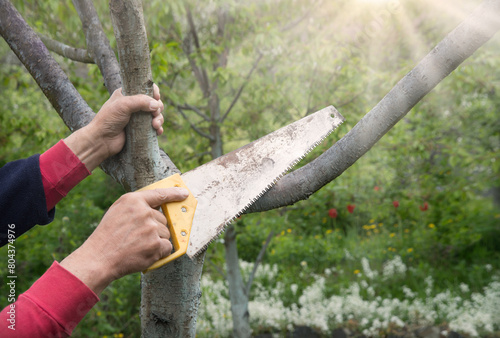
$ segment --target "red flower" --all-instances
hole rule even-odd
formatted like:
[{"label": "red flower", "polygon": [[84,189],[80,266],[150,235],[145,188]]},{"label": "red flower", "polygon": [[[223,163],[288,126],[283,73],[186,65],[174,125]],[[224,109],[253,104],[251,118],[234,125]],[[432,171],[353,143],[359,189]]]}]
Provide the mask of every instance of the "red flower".
[{"label": "red flower", "polygon": [[337,218],[338,214],[336,209],[334,208],[330,209],[329,209],[328,213],[330,218]]},{"label": "red flower", "polygon": [[398,208],[400,204],[399,205],[399,201],[395,200],[394,202],[393,200],[393,204],[395,208]]},{"label": "red flower", "polygon": [[375,191],[379,191],[380,189],[380,187],[379,186],[375,186],[374,189]]},{"label": "red flower", "polygon": [[419,207],[421,211],[427,211],[428,209],[428,202],[424,202],[424,204],[420,206]]},{"label": "red flower", "polygon": [[355,208],[355,205],[353,204],[348,204],[347,207],[348,212],[352,214]]}]

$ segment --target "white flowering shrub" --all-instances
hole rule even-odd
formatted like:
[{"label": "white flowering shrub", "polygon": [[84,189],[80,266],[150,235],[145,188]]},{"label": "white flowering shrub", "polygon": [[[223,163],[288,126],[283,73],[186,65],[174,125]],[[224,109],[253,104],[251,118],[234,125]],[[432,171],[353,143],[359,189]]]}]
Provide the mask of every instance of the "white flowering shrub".
[{"label": "white flowering shrub", "polygon": [[[252,291],[253,298],[249,301],[250,322],[253,329],[258,331],[263,329],[274,332],[292,331],[294,326],[309,326],[322,333],[327,334],[337,327],[345,325],[348,321],[356,324],[360,332],[369,337],[376,337],[389,328],[402,327],[409,325],[432,325],[436,323],[448,322],[450,329],[475,337],[500,330],[500,278],[494,280],[480,293],[471,293],[468,285],[462,283],[457,287],[456,294],[450,291],[436,292],[433,277],[428,275],[421,288],[426,292],[419,292],[406,285],[401,285],[401,297],[382,297],[375,291],[393,277],[403,277],[411,272],[398,255],[383,264],[380,272],[371,270],[368,259],[362,258],[360,263],[363,268],[363,274],[358,274],[359,279],[337,293],[327,296],[328,283],[334,283],[333,271],[340,273],[336,268],[328,268],[322,276],[314,274],[312,283],[301,289],[295,282],[287,285],[279,280],[278,266],[262,265],[258,270]],[[232,320],[226,286],[223,281],[213,281],[207,276],[202,277],[202,302],[199,310],[197,332],[199,337],[231,337]],[[240,262],[244,276],[248,276],[253,267],[251,263]],[[297,301],[285,306],[284,299],[286,294],[296,295]]]}]

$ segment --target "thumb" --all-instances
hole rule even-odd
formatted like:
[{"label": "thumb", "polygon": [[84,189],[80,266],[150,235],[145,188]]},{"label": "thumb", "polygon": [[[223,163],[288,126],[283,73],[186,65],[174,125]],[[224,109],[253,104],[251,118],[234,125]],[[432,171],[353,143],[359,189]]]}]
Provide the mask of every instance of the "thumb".
[{"label": "thumb", "polygon": [[187,198],[189,194],[188,190],[184,188],[176,187],[170,188],[160,188],[151,190],[147,190],[136,192],[135,193],[139,194],[152,208],[156,208],[167,202],[181,201]]}]

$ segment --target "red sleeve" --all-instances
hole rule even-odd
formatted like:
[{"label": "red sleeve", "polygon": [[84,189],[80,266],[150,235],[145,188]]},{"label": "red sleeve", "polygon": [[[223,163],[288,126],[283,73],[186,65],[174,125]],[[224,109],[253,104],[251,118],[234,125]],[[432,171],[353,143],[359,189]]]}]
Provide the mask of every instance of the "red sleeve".
[{"label": "red sleeve", "polygon": [[67,337],[88,312],[99,300],[96,294],[75,276],[55,262],[54,262],[44,275],[33,284],[29,290],[19,296],[16,302],[9,305],[0,312],[0,337]]},{"label": "red sleeve", "polygon": [[75,186],[91,173],[73,152],[70,148],[67,147],[63,140],[62,140],[42,154],[39,161],[42,180],[46,198],[47,211],[53,209],[58,202]]}]

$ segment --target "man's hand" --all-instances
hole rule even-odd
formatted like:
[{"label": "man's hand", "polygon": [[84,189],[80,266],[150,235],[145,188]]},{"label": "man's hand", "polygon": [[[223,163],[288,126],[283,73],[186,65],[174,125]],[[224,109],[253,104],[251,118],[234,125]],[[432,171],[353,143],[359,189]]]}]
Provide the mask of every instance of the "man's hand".
[{"label": "man's hand", "polygon": [[152,125],[159,136],[164,132],[162,126],[164,119],[162,114],[164,106],[160,98],[159,89],[155,83],[153,86],[153,98],[146,95],[123,96],[121,89],[117,89],[101,108],[97,115],[88,125],[73,133],[64,140],[66,144],[86,166],[91,171],[107,158],[120,152],[125,143],[125,135],[124,128],[128,123],[132,114],[139,111],[151,112],[152,116]]},{"label": "man's hand", "polygon": [[184,200],[188,195],[188,190],[181,188],[168,188],[142,191],[125,194],[113,204],[104,216],[96,229],[83,245],[63,260],[60,264],[83,282],[97,294],[114,280],[131,273],[142,271],[158,260],[169,255],[173,247],[169,240],[170,234],[166,225],[167,221],[163,213],[155,209],[164,203]]}]

